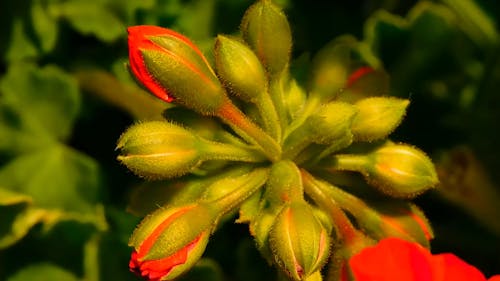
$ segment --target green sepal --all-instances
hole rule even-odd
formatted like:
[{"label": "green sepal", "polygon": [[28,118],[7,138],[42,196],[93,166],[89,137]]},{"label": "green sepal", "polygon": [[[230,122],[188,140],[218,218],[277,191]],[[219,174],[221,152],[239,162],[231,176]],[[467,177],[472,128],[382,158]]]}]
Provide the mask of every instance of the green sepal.
[{"label": "green sepal", "polygon": [[390,97],[373,97],[360,100],[353,105],[357,108],[357,113],[353,120],[351,128],[352,133],[356,141],[372,141],[386,138],[401,122],[405,115],[407,106],[409,105],[409,100]]}]

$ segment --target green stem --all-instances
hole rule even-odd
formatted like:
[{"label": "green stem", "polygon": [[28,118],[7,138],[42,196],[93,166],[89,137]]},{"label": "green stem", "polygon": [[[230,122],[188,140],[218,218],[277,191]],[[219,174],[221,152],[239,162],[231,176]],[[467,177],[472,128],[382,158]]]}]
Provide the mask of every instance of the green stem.
[{"label": "green stem", "polygon": [[339,150],[347,147],[351,144],[353,139],[352,135],[348,134],[350,135],[346,135],[340,139],[338,139],[319,154],[311,163],[312,164],[319,162],[319,161],[335,152]]},{"label": "green stem", "polygon": [[326,168],[337,170],[343,170],[360,172],[364,172],[369,160],[370,159],[363,155],[343,154],[339,154],[333,156],[329,158],[323,159],[320,163],[321,167]]},{"label": "green stem", "polygon": [[255,102],[255,104],[263,121],[265,129],[275,140],[280,141],[282,132],[281,128],[280,119],[277,112],[270,95],[268,92],[266,92],[261,94],[259,98]]},{"label": "green stem", "polygon": [[323,191],[323,183],[315,179],[314,177],[304,170],[301,170],[305,193],[309,196],[324,210],[328,211],[331,218],[338,230],[343,240],[349,241],[355,238],[357,234],[357,231],[350,221],[334,199],[326,195]]},{"label": "green stem", "polygon": [[232,161],[253,162],[262,162],[266,160],[260,151],[256,151],[250,147],[247,146],[247,148],[236,146],[229,144],[203,140],[203,150],[207,155],[207,159],[214,160],[228,160]]},{"label": "green stem", "polygon": [[301,126],[295,130],[284,140],[283,149],[283,159],[293,159],[309,145],[312,143],[311,139],[310,134],[305,126]]},{"label": "green stem", "polygon": [[257,144],[268,159],[275,163],[280,157],[281,153],[281,149],[277,142],[274,140],[259,127],[251,121],[228,99],[219,109],[216,115],[233,129],[236,133],[249,142]]},{"label": "green stem", "polygon": [[269,86],[269,93],[279,120],[280,129],[283,133],[284,128],[286,128],[288,124],[288,119],[287,114],[283,100],[283,89],[282,85],[283,81],[287,75],[283,74],[271,80]]}]

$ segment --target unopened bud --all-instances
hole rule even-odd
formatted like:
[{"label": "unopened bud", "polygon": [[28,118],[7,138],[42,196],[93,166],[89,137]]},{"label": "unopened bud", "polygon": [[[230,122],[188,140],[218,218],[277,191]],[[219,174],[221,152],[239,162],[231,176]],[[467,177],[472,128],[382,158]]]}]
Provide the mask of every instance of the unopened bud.
[{"label": "unopened bud", "polygon": [[185,174],[200,164],[202,160],[201,157],[202,149],[198,137],[189,131],[179,126],[167,122],[157,121],[152,122],[140,123],[129,128],[120,138],[116,148],[122,150],[117,160],[119,160],[135,173],[141,176],[149,178],[169,178]]},{"label": "unopened bud", "polygon": [[373,97],[371,98],[362,99],[354,104],[358,112],[352,122],[351,130],[356,141],[372,141],[386,138],[400,123],[405,115],[409,100],[390,97]]},{"label": "unopened bud", "polygon": [[289,62],[292,44],[292,39],[290,27],[286,17],[282,10],[270,0],[260,0],[249,8],[245,14],[241,24],[241,30],[246,41],[253,49],[271,76],[279,75],[287,66]]},{"label": "unopened bud", "polygon": [[200,165],[203,161],[210,160],[225,160],[251,162],[259,162],[265,158],[255,151],[241,147],[206,140],[189,131],[181,127],[168,122],[158,121],[152,121],[152,122],[140,123],[129,128],[120,138],[116,147],[122,151],[118,159],[132,171],[140,176],[157,179],[168,178],[184,175]]},{"label": "unopened bud", "polygon": [[153,26],[133,26],[128,28],[129,55],[131,71],[137,79],[141,83],[158,97],[168,102],[175,100],[186,107],[205,115],[214,115],[227,99],[224,91],[218,79],[201,52],[188,38],[169,29]]},{"label": "unopened bud", "polygon": [[304,201],[296,201],[286,205],[278,215],[275,220],[269,235],[269,241],[274,257],[275,261],[283,271],[289,275],[293,280],[307,280],[308,277],[320,270],[328,259],[330,246],[330,239],[327,231],[315,216],[311,207]]},{"label": "unopened bud", "polygon": [[312,72],[309,83],[311,95],[318,96],[319,99],[323,101],[329,101],[337,96],[345,86],[349,74],[351,61],[352,52],[355,48],[358,42],[353,36],[344,36],[334,40],[325,46],[317,53],[313,59]]},{"label": "unopened bud", "polygon": [[374,206],[367,207],[357,210],[355,216],[358,223],[370,236],[378,240],[390,237],[398,237],[405,240],[416,242],[426,247],[429,247],[429,242],[433,237],[433,231],[427,219],[423,213],[416,205],[410,203],[390,201],[392,202],[383,202]]},{"label": "unopened bud", "polygon": [[266,191],[264,195],[270,205],[281,206],[285,203],[296,200],[303,199],[303,189],[301,175],[299,170],[295,163],[291,161],[284,160],[273,164],[270,173],[269,179],[266,186]]},{"label": "unopened bud", "polygon": [[215,52],[215,61],[217,73],[223,83],[231,92],[245,101],[255,103],[260,96],[266,92],[267,80],[263,66],[253,51],[243,43],[235,39],[225,36],[219,35],[216,40],[214,52]]},{"label": "unopened bud", "polygon": [[145,218],[134,232],[129,241],[129,245],[135,247],[129,265],[131,270],[150,280],[171,280],[190,269],[196,263],[203,253],[214,225],[217,214],[209,207],[205,205],[194,204],[177,207],[167,208],[162,208]]},{"label": "unopened bud", "polygon": [[406,198],[415,196],[434,186],[438,183],[438,177],[434,166],[430,158],[422,151],[412,146],[401,144],[386,145],[376,150],[369,155],[370,163],[366,167],[365,171],[368,182],[376,186],[382,191],[389,195]]},{"label": "unopened bud", "polygon": [[388,143],[379,147],[370,153],[365,155],[345,154],[339,154],[327,159],[322,160],[321,166],[335,170],[343,170],[356,171],[362,173],[368,183],[376,187],[385,194],[395,197],[404,198],[412,198],[421,193],[435,186],[438,182],[437,174],[434,166],[430,158],[420,150],[410,145]]},{"label": "unopened bud", "polygon": [[320,108],[306,120],[306,125],[311,133],[310,137],[314,143],[325,144],[331,144],[337,140],[345,138],[345,136],[351,136],[351,125],[357,112],[356,108],[348,103],[338,102],[330,102]]}]

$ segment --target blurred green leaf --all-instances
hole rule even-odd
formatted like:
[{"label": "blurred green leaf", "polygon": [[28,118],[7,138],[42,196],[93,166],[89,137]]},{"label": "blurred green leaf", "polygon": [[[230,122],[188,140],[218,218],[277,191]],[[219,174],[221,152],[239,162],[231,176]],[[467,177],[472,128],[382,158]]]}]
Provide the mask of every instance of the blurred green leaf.
[{"label": "blurred green leaf", "polygon": [[98,164],[92,159],[87,156],[60,144],[55,144],[44,149],[40,149],[34,152],[21,155],[9,162],[0,169],[0,185],[5,186],[15,191],[31,196],[35,204],[40,207],[51,209],[62,209],[70,212],[89,213],[95,212],[95,205],[98,201],[99,171]]},{"label": "blurred green leaf", "polygon": [[[80,104],[80,96],[76,80],[55,66],[47,66],[43,68],[38,68],[32,64],[20,63],[10,64],[10,66],[7,73],[0,82],[0,91],[2,95],[0,100],[0,104],[11,110],[11,114],[17,115],[23,125],[29,128],[32,133],[37,129],[36,136],[45,135],[49,135],[59,139],[64,139],[70,136],[74,120],[79,112]],[[6,116],[5,111],[0,116]],[[5,133],[0,133],[1,137],[9,137],[1,135]]]},{"label": "blurred green leaf", "polygon": [[43,52],[47,53],[53,50],[55,46],[57,40],[58,30],[58,23],[56,18],[51,15],[48,9],[41,0],[34,0],[31,7],[31,14],[32,24]]},{"label": "blurred green leaf", "polygon": [[14,192],[1,188],[0,189],[0,249],[10,246],[24,236],[33,225],[38,222],[38,219],[30,219],[32,216],[27,212],[28,206],[31,202],[31,198],[23,194]]},{"label": "blurred green leaf", "polygon": [[125,35],[125,25],[115,12],[107,6],[101,1],[72,0],[70,1],[64,2],[52,8],[57,15],[65,19],[79,32],[86,35],[93,35],[103,41],[108,43],[114,41],[120,37]]},{"label": "blurred green leaf", "polygon": [[38,55],[38,51],[34,43],[27,33],[27,26],[26,22],[20,17],[15,17],[12,21],[12,28],[10,37],[2,44],[8,44],[8,46],[5,55],[5,60],[11,62],[29,58],[33,58]]},{"label": "blurred green leaf", "polygon": [[479,45],[489,47],[494,47],[498,45],[500,39],[493,20],[483,11],[475,1],[471,0],[440,0],[447,5],[456,13],[459,18],[458,22],[461,29],[465,32]]},{"label": "blurred green leaf", "polygon": [[0,233],[0,246],[5,247],[24,237],[32,226],[44,222],[45,227],[50,227],[57,222],[67,220],[93,224],[97,229],[104,229],[106,225],[100,205],[100,167],[96,161],[59,141],[67,138],[71,135],[73,124],[80,108],[80,97],[76,82],[71,76],[54,66],[38,68],[31,64],[17,63],[11,65],[7,73],[0,82],[0,146],[0,152],[9,156],[0,165],[0,181],[2,200],[0,200],[0,208],[5,209],[4,233]]},{"label": "blurred green leaf", "polygon": [[76,281],[80,280],[70,272],[55,265],[48,263],[41,263],[39,264],[35,264],[24,268],[13,275],[6,281],[23,281],[27,280],[34,281],[55,281],[53,280],[62,281]]}]

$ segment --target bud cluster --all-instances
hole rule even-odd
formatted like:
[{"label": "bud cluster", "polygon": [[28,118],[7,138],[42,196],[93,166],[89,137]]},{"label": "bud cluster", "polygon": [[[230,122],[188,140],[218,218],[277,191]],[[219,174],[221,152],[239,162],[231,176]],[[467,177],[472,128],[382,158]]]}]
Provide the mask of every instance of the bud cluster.
[{"label": "bud cluster", "polygon": [[[358,50],[360,44],[354,37],[342,36],[332,41],[313,58],[311,74],[307,85],[300,85],[289,71],[292,42],[290,26],[283,11],[270,0],[259,0],[247,10],[241,24],[241,37],[218,35],[214,47],[214,66],[210,64],[193,42],[172,30],[154,26],[134,26],[129,28],[129,55],[131,72],[139,83],[159,98],[180,106],[166,110],[166,120],[138,123],[129,128],[118,140],[118,160],[139,176],[149,179],[179,179],[183,184],[172,200],[145,218],[132,235],[129,245],[134,248],[130,264],[130,269],[148,280],[172,280],[192,267],[202,255],[211,234],[222,219],[239,210],[238,223],[247,223],[258,249],[267,260],[278,268],[279,273],[291,280],[320,280],[326,266],[332,281],[341,279],[334,274],[349,274],[345,261],[361,249],[387,237],[397,237],[428,246],[432,231],[422,212],[407,200],[437,185],[437,176],[431,160],[421,150],[406,144],[394,143],[387,139],[404,117],[409,100],[387,96],[387,74],[381,69],[369,65]],[[153,204],[165,203],[159,197]],[[175,182],[164,187],[174,188]],[[380,203],[381,194],[386,198]]]}]

